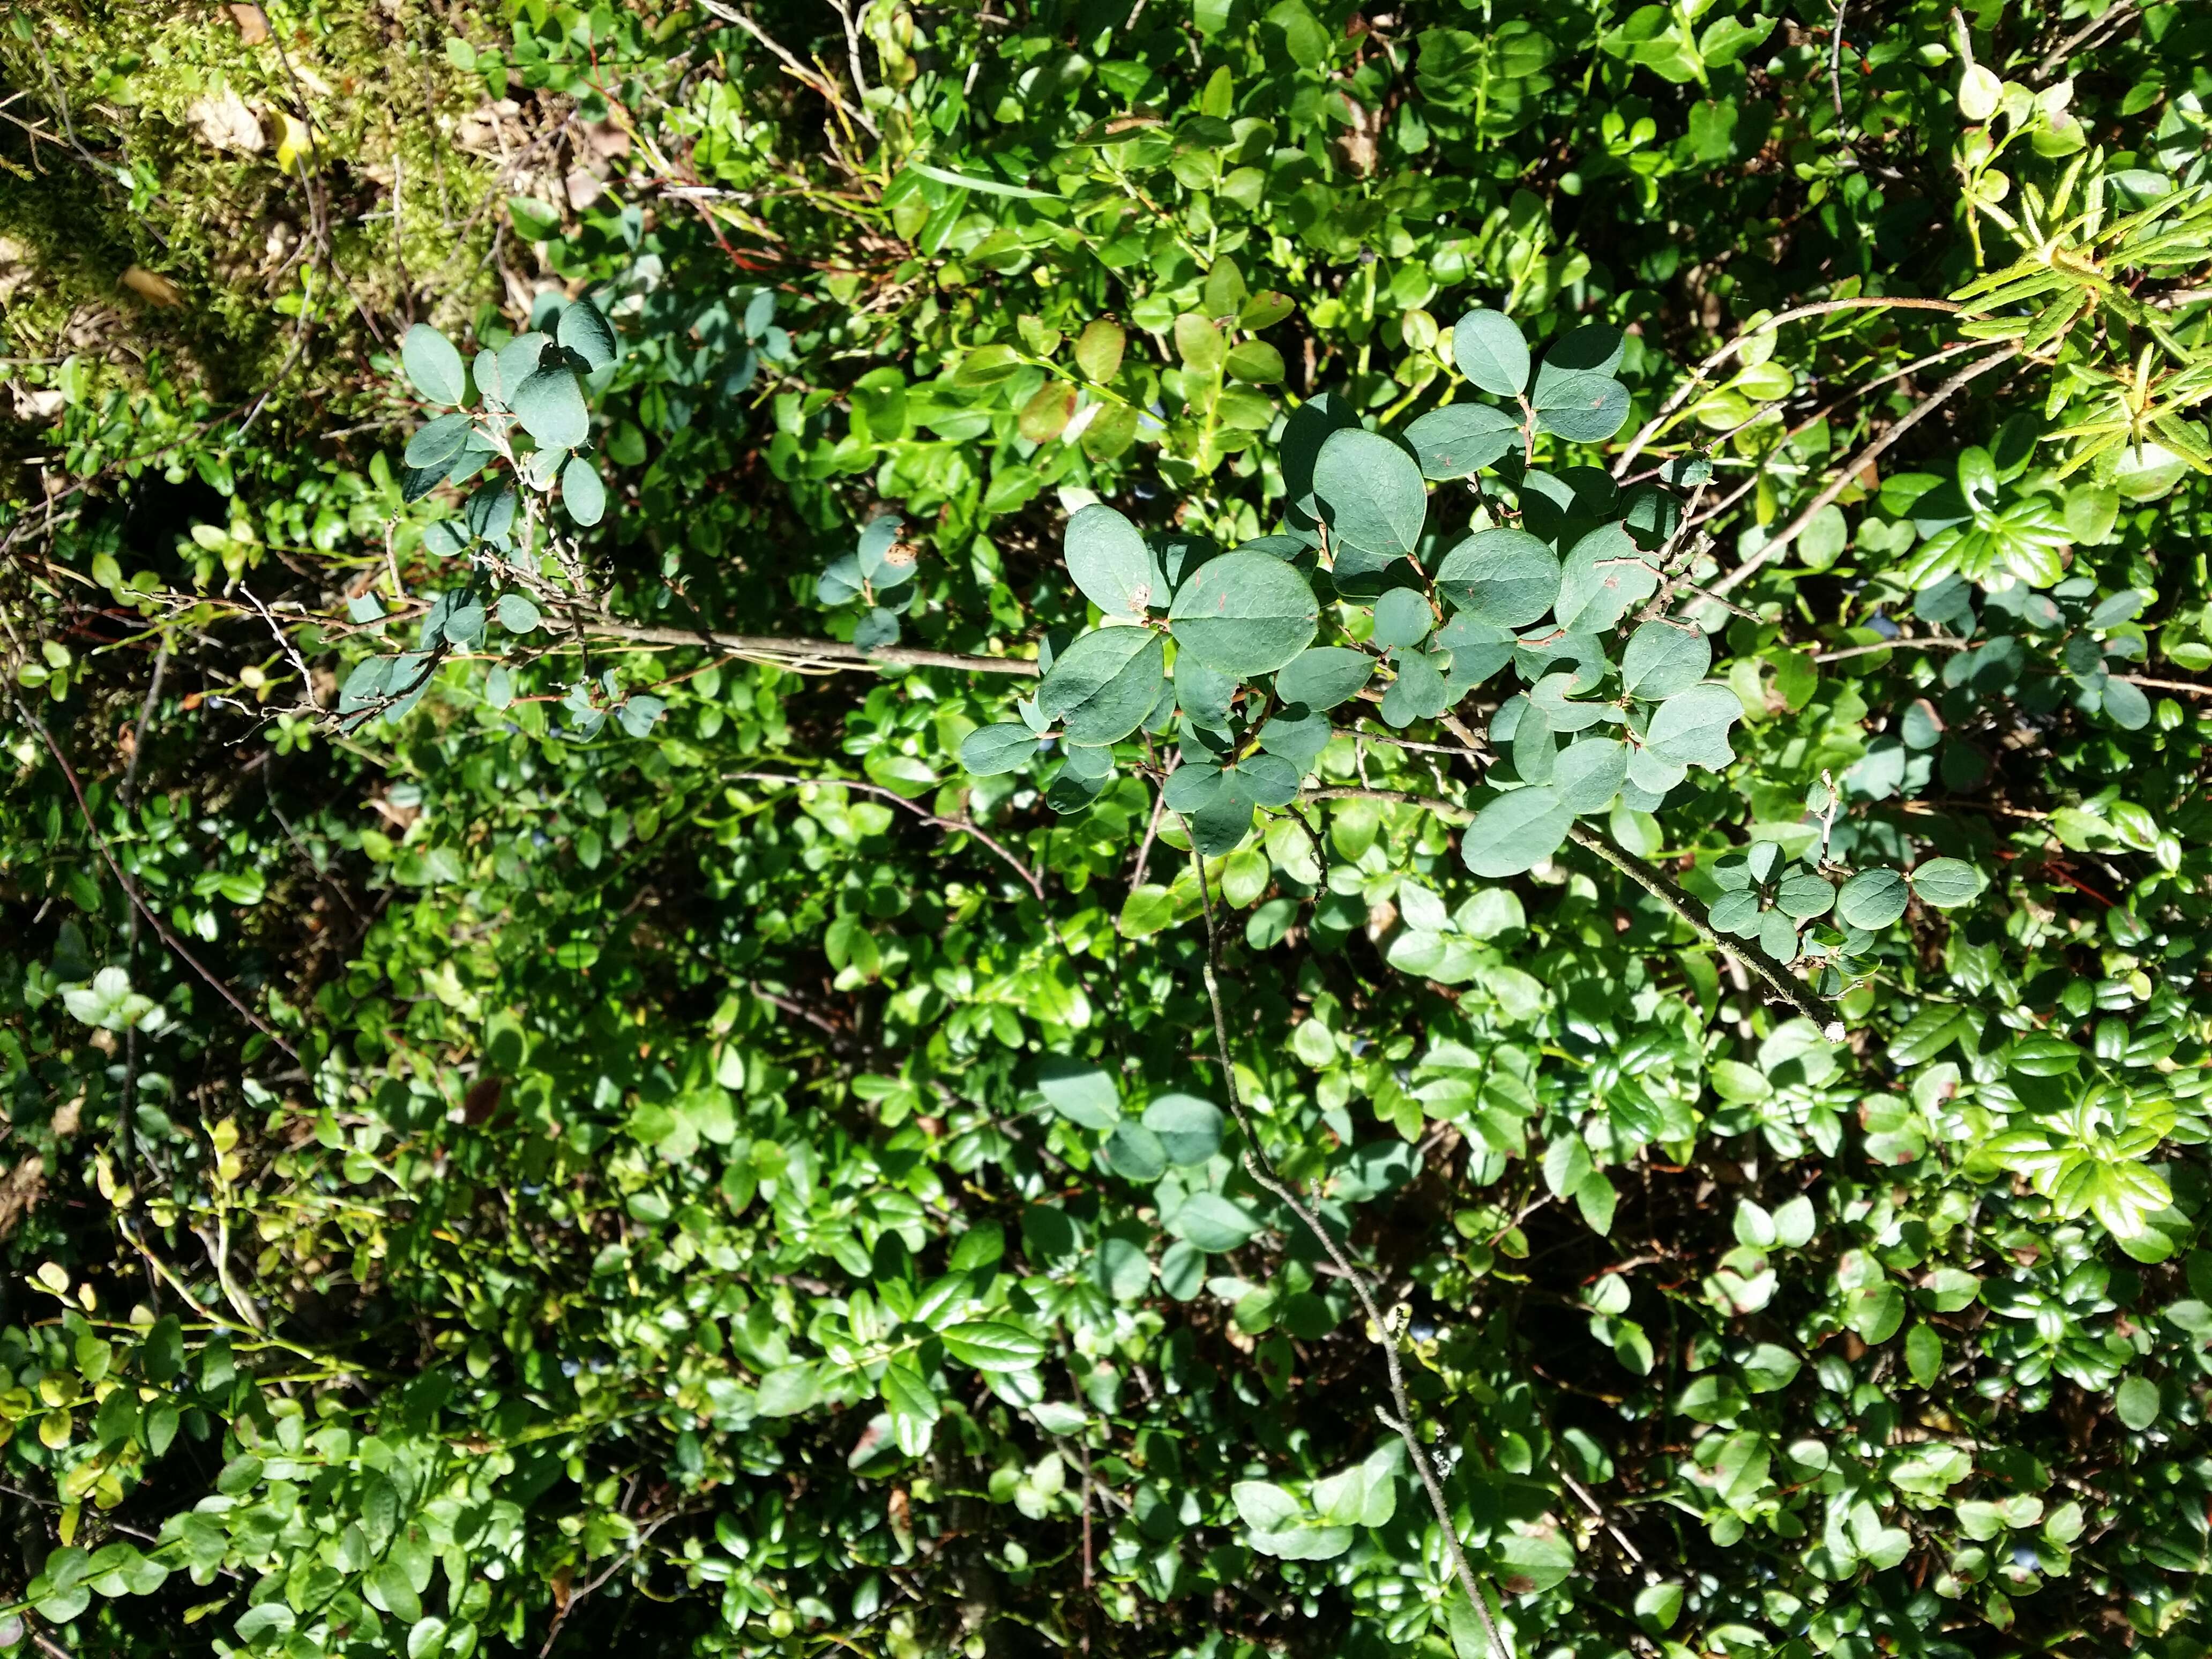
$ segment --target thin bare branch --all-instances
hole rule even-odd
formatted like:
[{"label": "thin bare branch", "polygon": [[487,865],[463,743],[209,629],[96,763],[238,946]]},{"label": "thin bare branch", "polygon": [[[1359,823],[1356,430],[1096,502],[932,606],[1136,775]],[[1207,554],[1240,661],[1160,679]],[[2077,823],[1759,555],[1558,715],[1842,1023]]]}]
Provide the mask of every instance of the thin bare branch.
[{"label": "thin bare branch", "polygon": [[134,907],[167,946],[255,1028],[297,1065],[306,1066],[299,1053],[231,988],[194,956],[148,905],[135,882],[125,872],[99,829],[76,773],[46,728],[19,699],[10,698],[26,724],[37,732],[58,763],[76,803],[82,819],[112,873]]},{"label": "thin bare branch", "polygon": [[1625,477],[1635,459],[1693,395],[1711,372],[1735,356],[1749,341],[1794,320],[1854,310],[1883,308],[1928,309],[1954,313],[1962,307],[1948,300],[1902,297],[1864,297],[1818,302],[1785,311],[1747,329],[1710,355],[1672,394],[1615,460],[1612,470],[1616,479]]},{"label": "thin bare branch", "polygon": [[1743,562],[1713,583],[1710,591],[1712,597],[1726,595],[1792,544],[1802,535],[1821,509],[1832,503],[1852,482],[1909,431],[1974,380],[2015,359],[2020,347],[2012,343],[1966,367],[1853,456],[1829,483],[1791,521]]},{"label": "thin bare branch", "polygon": [[1790,1005],[1819,1028],[1830,1042],[1842,1041],[1845,1027],[1832,1009],[1783,967],[1752,945],[1724,937],[1698,911],[1703,908],[1668,877],[1584,822],[1577,819],[1569,830],[1569,838],[1602,860],[1664,903],[1707,943],[1740,963],[1766,987],[1772,999]]},{"label": "thin bare branch", "polygon": [[1454,1516],[1429,1452],[1414,1428],[1414,1415],[1405,1383],[1394,1319],[1386,1317],[1376,1298],[1372,1280],[1352,1259],[1332,1231],[1276,1171],[1244,1107],[1237,1085],[1219,982],[1219,927],[1194,834],[1190,858],[1201,896],[1206,930],[1206,949],[1201,963],[1218,1048],[1224,1092],[1246,1143],[1243,1165],[1256,1182],[1279,1199],[1307,1229],[1353,1289],[1365,1313],[1369,1336],[1383,1352],[1394,1413],[1377,1407],[1377,1419],[1400,1436],[1434,1512],[1455,1575],[1482,1622],[1496,1659],[1512,1659],[1512,1650],[1497,1630],[1481,1583],[1465,1555]]},{"label": "thin bare branch", "polygon": [[790,52],[744,12],[719,0],[698,0],[703,10],[744,30],[779,58],[795,76],[825,99],[847,118],[878,138],[882,136],[877,124],[862,111],[854,109],[838,92],[831,82]]}]

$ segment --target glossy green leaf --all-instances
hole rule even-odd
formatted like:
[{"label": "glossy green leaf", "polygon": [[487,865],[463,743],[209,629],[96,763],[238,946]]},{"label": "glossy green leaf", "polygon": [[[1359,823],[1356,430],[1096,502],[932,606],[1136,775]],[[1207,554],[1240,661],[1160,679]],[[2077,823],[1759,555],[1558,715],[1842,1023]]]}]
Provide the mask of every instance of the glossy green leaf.
[{"label": "glossy green leaf", "polygon": [[1008,1372],[1031,1370],[1048,1354],[1047,1346],[1030,1331],[1001,1321],[979,1321],[951,1325],[939,1333],[946,1351],[956,1359],[981,1371]]}]

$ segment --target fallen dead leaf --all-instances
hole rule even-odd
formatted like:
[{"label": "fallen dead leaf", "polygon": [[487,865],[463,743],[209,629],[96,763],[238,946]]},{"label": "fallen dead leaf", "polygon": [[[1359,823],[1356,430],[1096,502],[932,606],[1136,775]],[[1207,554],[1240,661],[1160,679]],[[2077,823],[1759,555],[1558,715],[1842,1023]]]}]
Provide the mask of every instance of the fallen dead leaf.
[{"label": "fallen dead leaf", "polygon": [[44,1189],[44,1166],[41,1156],[32,1154],[15,1165],[0,1181],[0,1240],[12,1234],[23,1214],[36,1206]]},{"label": "fallen dead leaf", "polygon": [[248,3],[230,3],[226,8],[236,26],[243,43],[250,46],[260,44],[269,38],[270,29],[266,16],[258,4]]},{"label": "fallen dead leaf", "polygon": [[204,141],[216,149],[244,154],[259,154],[265,148],[266,139],[259,118],[234,89],[226,88],[219,94],[202,97],[188,107],[186,114]]},{"label": "fallen dead leaf", "polygon": [[123,272],[120,279],[122,285],[157,307],[172,308],[183,305],[183,295],[175,284],[165,276],[133,264]]}]

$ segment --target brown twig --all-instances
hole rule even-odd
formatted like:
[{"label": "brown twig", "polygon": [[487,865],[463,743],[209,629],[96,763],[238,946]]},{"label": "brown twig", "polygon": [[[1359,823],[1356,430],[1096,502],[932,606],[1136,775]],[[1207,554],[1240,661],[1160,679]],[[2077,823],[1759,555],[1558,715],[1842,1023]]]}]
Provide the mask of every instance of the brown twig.
[{"label": "brown twig", "polygon": [[1765,985],[1774,1000],[1788,1003],[1812,1022],[1829,1042],[1842,1041],[1845,1029],[1832,1010],[1781,966],[1757,948],[1724,937],[1698,914],[1695,900],[1668,876],[1578,819],[1568,830],[1569,839],[1594,854],[1663,902],[1706,942],[1740,963]]},{"label": "brown twig", "polygon": [[1436,1516],[1455,1576],[1482,1623],[1497,1659],[1512,1659],[1511,1651],[1496,1627],[1481,1584],[1468,1561],[1458,1535],[1455,1517],[1427,1449],[1418,1435],[1393,1325],[1382,1311],[1369,1276],[1354,1265],[1334,1234],[1274,1170],[1245,1108],[1237,1083],[1218,976],[1219,931],[1194,835],[1190,856],[1201,897],[1206,927],[1206,949],[1201,961],[1222,1072],[1223,1090],[1246,1143],[1243,1165],[1255,1182],[1283,1201],[1319,1243],[1354,1291],[1366,1315],[1370,1337],[1382,1351],[1395,1415],[1378,1407],[1377,1419],[1400,1436]]},{"label": "brown twig", "polygon": [[1832,480],[1787,526],[1745,561],[1711,585],[1712,596],[1726,595],[1795,542],[1820,511],[1835,501],[1863,471],[1913,428],[1975,379],[2012,361],[2020,352],[2017,344],[2009,344],[1962,369],[1851,458]]},{"label": "brown twig", "polygon": [[[843,115],[867,131],[872,137],[881,138],[880,128],[864,112],[853,109],[838,93],[831,81],[795,57],[743,12],[718,0],[697,0],[702,8],[713,15],[739,27],[769,50],[802,82],[816,91]],[[857,41],[853,46],[854,69],[858,75]]]},{"label": "brown twig", "polygon": [[228,986],[189,951],[145,902],[137,885],[125,872],[98,828],[76,773],[46,728],[19,699],[9,697],[27,725],[36,731],[55,759],[76,800],[85,823],[104,860],[133,906],[171,951],[296,1065],[306,1066],[299,1053]]},{"label": "brown twig", "polygon": [[1789,310],[1753,325],[1711,354],[1673,393],[1618,457],[1612,470],[1616,479],[1625,476],[1636,458],[1702,385],[1707,374],[1735,355],[1751,340],[1787,323],[1806,318],[1862,309],[1888,308],[1926,309],[1955,313],[1962,307],[1948,300],[1883,296],[1845,299],[1813,303]]}]

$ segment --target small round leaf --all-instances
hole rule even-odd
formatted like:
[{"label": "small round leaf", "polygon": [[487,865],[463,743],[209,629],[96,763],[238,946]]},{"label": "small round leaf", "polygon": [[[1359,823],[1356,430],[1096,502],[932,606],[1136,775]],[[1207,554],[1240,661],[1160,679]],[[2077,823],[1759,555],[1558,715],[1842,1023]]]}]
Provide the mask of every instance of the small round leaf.
[{"label": "small round leaf", "polygon": [[1082,592],[1109,616],[1139,617],[1166,598],[1164,585],[1154,559],[1136,527],[1122,514],[1108,505],[1094,504],[1080,508],[1070,518],[1064,538],[1064,557],[1071,577]]},{"label": "small round leaf", "polygon": [[1170,612],[1170,628],[1180,647],[1218,672],[1243,678],[1284,667],[1310,644],[1317,628],[1318,605],[1304,578],[1294,568],[1262,552],[1243,549],[1216,558],[1200,568],[1176,593]]},{"label": "small round leaf", "polygon": [[1275,677],[1277,696],[1286,704],[1302,705],[1316,713],[1334,708],[1357,695],[1370,682],[1376,660],[1364,653],[1340,647],[1315,647],[1303,652]]},{"label": "small round leaf", "polygon": [[1035,755],[1039,745],[1036,737],[1024,725],[1001,722],[973,732],[963,741],[959,757],[969,774],[978,777],[995,775],[1016,770]]},{"label": "small round leaf", "polygon": [[1461,610],[1479,621],[1510,629],[1534,622],[1549,611],[1559,596],[1562,574],[1560,562],[1545,543],[1524,531],[1502,527],[1482,531],[1457,544],[1437,568],[1436,585]]},{"label": "small round leaf", "polygon": [[1926,903],[1937,908],[1952,908],[1968,903],[1981,891],[1982,883],[1978,873],[1972,866],[1957,859],[1940,858],[1924,863],[1911,872],[1907,879],[1914,894]]},{"label": "small round leaf", "polygon": [[1087,745],[1108,744],[1127,738],[1151,713],[1158,701],[1164,675],[1164,647],[1158,634],[1138,628],[1104,628],[1083,635],[1057,658],[1038,690],[1036,702],[1048,719],[1063,721],[1071,741]]},{"label": "small round leaf", "polygon": [[1708,681],[1692,686],[1662,702],[1653,715],[1645,737],[1645,750],[1662,763],[1717,770],[1728,765],[1735,757],[1728,738],[1729,728],[1743,717],[1742,705],[1734,691],[1723,684]]},{"label": "small round leaf", "polygon": [[1418,545],[1425,519],[1428,494],[1419,465],[1399,444],[1363,430],[1349,428],[1331,434],[1322,446],[1314,467],[1313,492],[1322,505],[1335,538],[1387,560],[1411,554]]},{"label": "small round leaf", "polygon": [[1889,926],[1904,915],[1908,901],[1908,890],[1904,878],[1894,870],[1876,869],[1862,872],[1846,881],[1837,895],[1836,914],[1847,926],[1870,932]]},{"label": "small round leaf", "polygon": [[1523,873],[1554,853],[1565,839],[1575,815],[1551,786],[1536,786],[1508,792],[1482,808],[1462,836],[1462,855],[1470,872],[1482,878],[1497,878]]},{"label": "small round leaf", "polygon": [[1632,696],[1660,702],[1701,682],[1711,661],[1711,647],[1705,635],[1696,627],[1655,619],[1640,625],[1630,637],[1621,659],[1623,688]]},{"label": "small round leaf", "polygon": [[1409,424],[1404,434],[1425,477],[1444,480],[1466,477],[1499,459],[1518,440],[1520,423],[1503,411],[1484,404],[1454,404],[1424,415]]},{"label": "small round leaf", "polygon": [[1497,396],[1517,397],[1527,385],[1530,363],[1529,351],[1518,328],[1500,312],[1480,307],[1462,318],[1453,330],[1453,356],[1462,373],[1479,388]]},{"label": "small round leaf", "polygon": [[514,414],[541,447],[550,449],[571,449],[581,445],[589,435],[588,413],[576,374],[564,368],[537,370],[520,382],[511,402]]},{"label": "small round leaf", "polygon": [[456,407],[466,403],[467,372],[459,352],[441,333],[426,324],[416,324],[402,342],[402,365],[410,381],[420,395],[431,403]]},{"label": "small round leaf", "polygon": [[598,524],[604,515],[606,501],[605,489],[592,465],[581,457],[572,457],[562,472],[562,501],[569,516],[576,524],[587,526]]},{"label": "small round leaf", "polygon": [[593,371],[617,362],[620,355],[619,341],[605,317],[589,301],[580,300],[571,304],[562,312],[556,331],[556,342],[584,360]]}]

